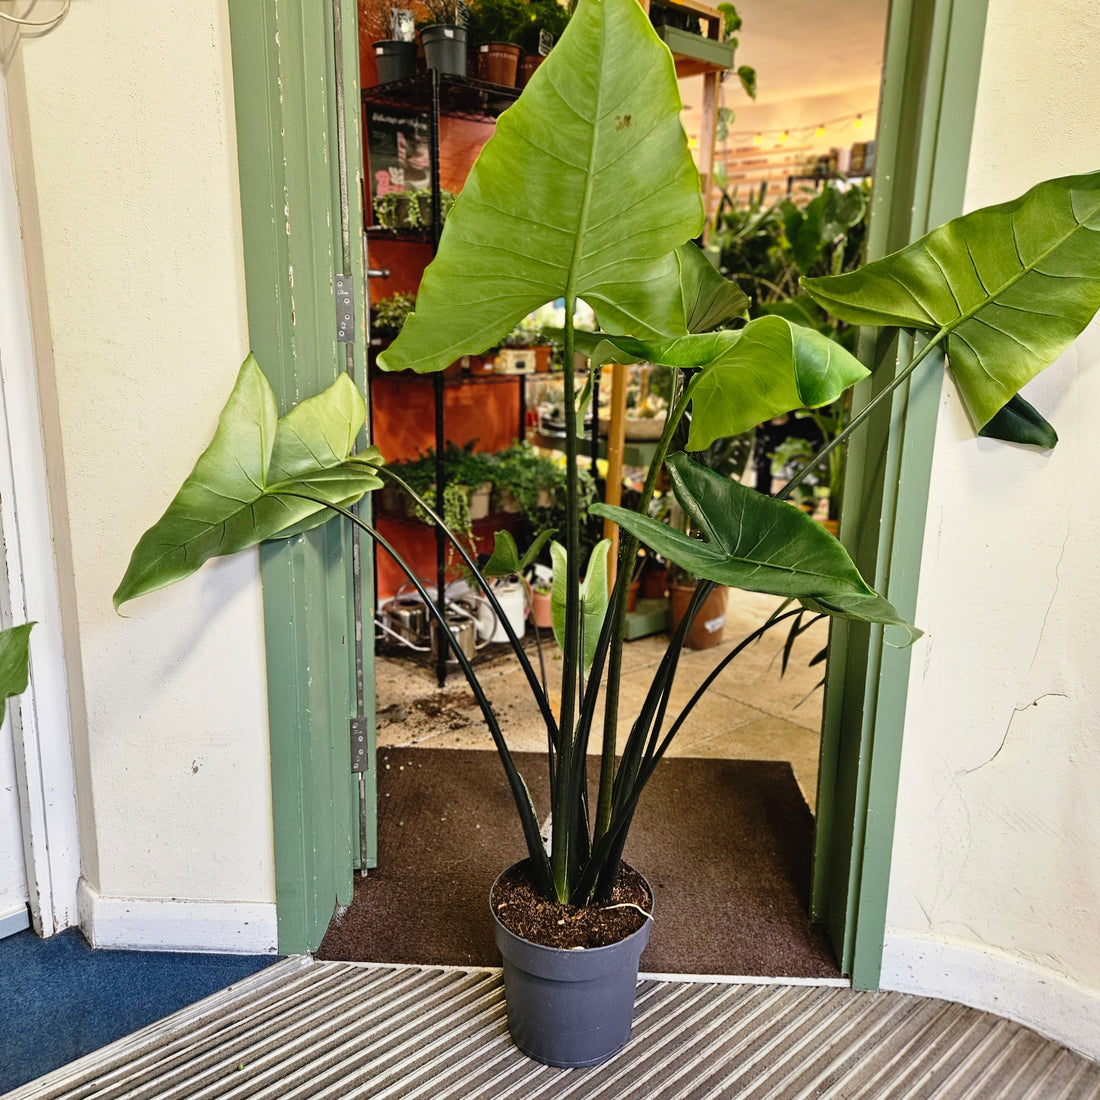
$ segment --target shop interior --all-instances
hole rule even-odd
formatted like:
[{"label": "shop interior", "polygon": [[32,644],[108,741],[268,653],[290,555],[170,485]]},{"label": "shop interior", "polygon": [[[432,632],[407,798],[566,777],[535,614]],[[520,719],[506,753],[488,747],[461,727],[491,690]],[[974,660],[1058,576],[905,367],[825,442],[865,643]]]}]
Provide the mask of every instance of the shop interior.
[{"label": "shop interior", "polygon": [[[827,179],[857,186],[870,174],[886,5],[882,0],[846,0],[841,11],[796,0],[742,0],[733,69],[719,69],[712,62],[679,58],[685,129],[702,174],[707,175],[706,149],[712,149],[707,243],[721,256],[724,209],[770,206],[789,196],[803,207]],[[551,308],[529,319],[497,348],[446,371],[442,401],[448,482],[482,481],[454,487],[445,505],[480,553],[490,553],[498,529],[526,538],[554,522],[554,494],[561,480],[562,383],[538,334],[557,320]],[[815,800],[823,666],[810,663],[825,645],[827,626],[820,622],[801,638],[780,676],[784,637],[765,638],[724,674],[671,748],[672,753],[789,760],[811,810]],[[377,724],[379,749],[410,745],[492,748],[457,666],[440,668],[420,600],[391,561],[380,553],[376,564]],[[429,199],[416,227],[385,229],[388,164],[400,153],[406,170],[396,177],[403,190],[429,192],[429,111],[370,104],[374,51],[364,49],[365,132],[375,225],[368,232],[372,351],[383,348],[402,323],[431,252]],[[593,445],[582,448],[597,458],[583,492],[613,500],[638,489],[667,405],[662,368],[638,366],[620,371],[605,367],[599,380],[599,420]],[[429,379],[371,371],[373,440],[425,491],[434,483],[435,389]],[[637,634],[628,647],[628,676],[643,686],[667,643],[668,575],[659,559],[639,560]],[[465,586],[452,560],[446,574],[457,598],[455,631],[482,672],[509,668],[503,635],[487,605]],[[460,108],[439,118],[439,170],[443,204],[459,191],[475,155],[495,123]],[[685,655],[680,691],[686,692],[778,601],[739,591],[730,594],[719,634]],[[553,679],[555,644],[542,609],[550,570],[547,553],[527,578],[528,595],[516,584],[502,584],[501,594],[530,645],[540,642],[547,675]],[[435,580],[437,557],[431,530],[396,493],[380,500],[379,527],[402,544],[427,584]],[[755,482],[781,471],[783,453],[742,439],[726,460],[732,474]],[[534,712],[529,727],[522,719],[524,685],[502,674],[500,705],[507,708],[517,748],[541,749],[545,735]],[[619,454],[607,453],[612,416],[626,418]],[[742,65],[757,74],[754,100],[737,76]],[[795,430],[813,442],[819,426],[808,421]],[[818,492],[816,515],[829,518],[828,500]],[[362,30],[376,34],[376,14],[364,18]],[[482,454],[495,461],[477,470]]]}]

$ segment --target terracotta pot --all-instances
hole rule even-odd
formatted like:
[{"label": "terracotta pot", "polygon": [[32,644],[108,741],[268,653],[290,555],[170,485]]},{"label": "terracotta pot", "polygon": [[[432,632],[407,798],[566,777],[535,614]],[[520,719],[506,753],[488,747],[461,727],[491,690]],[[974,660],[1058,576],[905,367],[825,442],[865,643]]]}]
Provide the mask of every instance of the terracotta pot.
[{"label": "terracotta pot", "polygon": [[645,599],[660,599],[666,597],[668,590],[668,568],[648,566],[642,574],[642,594]]},{"label": "terracotta pot", "polygon": [[626,611],[629,613],[635,609],[641,585],[641,579],[630,582],[628,589],[628,593]]},{"label": "terracotta pot", "polygon": [[516,85],[520,87],[525,87],[531,77],[539,66],[545,59],[541,54],[528,54],[521,57],[517,71]]},{"label": "terracotta pot", "polygon": [[509,43],[483,43],[478,48],[478,73],[480,78],[488,82],[509,87],[515,87],[518,66],[521,52],[519,47]]},{"label": "terracotta pot", "polygon": [[551,602],[551,596],[549,592],[532,591],[531,597],[532,601],[533,620],[536,626],[542,629],[551,629],[553,625]]},{"label": "terracotta pot", "polygon": [[542,373],[549,372],[551,368],[552,354],[552,348],[548,345],[538,345],[533,348],[535,355],[535,371]]},{"label": "terracotta pot", "polygon": [[[713,647],[722,640],[729,589],[723,586],[717,586],[704,601],[688,631],[684,645],[691,649],[703,649]],[[695,590],[695,584],[688,585],[675,583],[670,585],[669,624],[670,632],[674,632],[685,615]]]}]

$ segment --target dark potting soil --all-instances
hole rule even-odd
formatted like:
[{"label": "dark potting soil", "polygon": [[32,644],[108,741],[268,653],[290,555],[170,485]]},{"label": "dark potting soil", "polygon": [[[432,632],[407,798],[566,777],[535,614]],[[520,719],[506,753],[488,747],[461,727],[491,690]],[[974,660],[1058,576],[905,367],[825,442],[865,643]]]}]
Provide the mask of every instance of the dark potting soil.
[{"label": "dark potting soil", "polygon": [[547,900],[536,891],[527,875],[525,861],[502,874],[491,892],[491,902],[495,915],[506,928],[519,937],[546,947],[566,949],[603,947],[619,942],[639,930],[652,911],[652,898],[642,875],[625,863],[620,865],[619,879],[607,904],[586,906],[564,905]]}]

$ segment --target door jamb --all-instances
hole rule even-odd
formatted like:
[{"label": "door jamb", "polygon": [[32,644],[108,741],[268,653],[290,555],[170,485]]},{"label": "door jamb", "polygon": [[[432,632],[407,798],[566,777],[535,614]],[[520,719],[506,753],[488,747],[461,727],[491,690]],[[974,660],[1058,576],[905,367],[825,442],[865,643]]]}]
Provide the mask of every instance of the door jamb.
[{"label": "door jamb", "polygon": [[13,737],[31,922],[37,934],[47,937],[77,923],[77,893],[81,858],[71,731],[70,692],[63,637],[63,611],[53,543],[46,452],[42,434],[43,414],[37,377],[38,351],[35,342],[27,273],[38,266],[25,263],[24,242],[37,238],[28,231],[34,216],[33,195],[20,194],[17,149],[7,122],[24,116],[9,109],[8,93],[21,90],[0,73],[0,288],[0,358],[0,530],[5,550],[0,565],[0,586],[10,613],[0,627],[37,619],[31,635],[31,663],[28,689],[6,709]]},{"label": "door jamb", "polygon": [[[859,989],[877,989],[880,975],[911,651],[885,643],[882,627],[836,622],[832,627],[824,719],[822,758],[811,915],[826,924],[842,969]],[[985,30],[987,0],[893,0],[889,15],[868,250],[870,260],[893,252],[962,211]],[[841,535],[864,576],[912,622],[915,611],[942,374],[933,364],[895,394],[888,414],[880,414],[850,444]],[[860,358],[878,370],[855,393],[857,411],[909,362],[913,341],[886,333],[862,333]]]},{"label": "door jamb", "polygon": [[[230,0],[229,7],[250,344],[273,385],[281,411],[328,386],[346,365],[337,344],[334,280],[341,253],[339,182],[334,168],[335,66],[332,8],[300,0],[282,0],[278,5]],[[267,658],[279,951],[284,954],[318,947],[336,905],[350,903],[358,817],[350,761],[350,719],[354,709],[350,532],[347,524],[329,523],[297,538],[261,546]],[[350,87],[357,88],[357,36],[346,36],[342,63]],[[347,97],[345,123],[350,134],[358,125],[358,95]],[[356,317],[363,318],[363,277],[353,271]],[[352,241],[362,242],[361,205],[352,203]],[[355,0],[341,0],[345,24],[356,20]],[[360,320],[357,355],[362,363],[362,325]]]}]

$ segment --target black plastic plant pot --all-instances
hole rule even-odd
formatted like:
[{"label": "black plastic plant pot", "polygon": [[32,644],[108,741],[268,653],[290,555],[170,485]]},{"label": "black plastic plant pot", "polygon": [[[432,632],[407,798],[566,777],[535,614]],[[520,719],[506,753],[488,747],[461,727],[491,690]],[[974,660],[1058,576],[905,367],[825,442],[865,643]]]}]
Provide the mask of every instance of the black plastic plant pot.
[{"label": "black plastic plant pot", "polygon": [[573,950],[547,947],[522,939],[503,926],[494,914],[496,941],[502,956],[508,1022],[513,1041],[527,1056],[550,1066],[569,1068],[593,1066],[606,1060],[626,1046],[632,1026],[640,955],[649,942],[651,920],[623,941],[603,947]]},{"label": "black plastic plant pot", "polygon": [[448,25],[434,25],[423,28],[421,35],[427,67],[438,71],[443,74],[465,77],[467,73],[466,42],[466,28]]},{"label": "black plastic plant pot", "polygon": [[415,42],[391,40],[384,40],[373,43],[379,84],[384,84],[413,77],[416,71],[417,49]]}]

